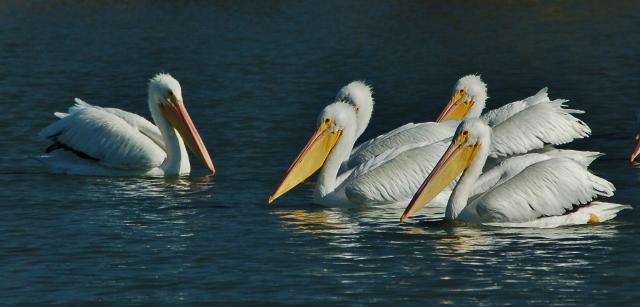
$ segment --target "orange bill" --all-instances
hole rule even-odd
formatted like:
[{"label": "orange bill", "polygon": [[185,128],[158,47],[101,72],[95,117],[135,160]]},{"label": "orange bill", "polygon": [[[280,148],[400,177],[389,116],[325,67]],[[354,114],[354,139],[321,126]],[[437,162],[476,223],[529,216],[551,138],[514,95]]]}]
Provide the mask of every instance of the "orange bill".
[{"label": "orange bill", "polygon": [[187,145],[198,158],[201,161],[208,167],[212,174],[215,174],[215,169],[209,154],[185,107],[183,101],[177,101],[169,105],[162,103],[158,104],[161,111],[174,129],[176,129]]},{"label": "orange bill", "polygon": [[447,120],[452,119],[462,120],[474,103],[474,100],[466,101],[461,101],[464,95],[464,94],[460,92],[456,92],[456,94],[451,97],[444,109],[435,122],[442,122]]},{"label": "orange bill", "polygon": [[270,203],[278,197],[296,186],[317,171],[324,163],[326,159],[342,135],[342,130],[330,132],[328,129],[330,126],[330,122],[321,125],[311,138],[290,167],[285,177],[280,185],[268,201]]},{"label": "orange bill", "polygon": [[640,132],[635,138],[638,142],[632,154],[631,153],[630,161],[633,162],[633,161],[640,152]]},{"label": "orange bill", "polygon": [[453,181],[456,177],[470,166],[478,151],[481,145],[475,144],[470,146],[465,143],[460,136],[453,141],[427,178],[418,190],[403,214],[400,220],[402,222],[408,217],[418,211],[426,205],[432,200]]}]

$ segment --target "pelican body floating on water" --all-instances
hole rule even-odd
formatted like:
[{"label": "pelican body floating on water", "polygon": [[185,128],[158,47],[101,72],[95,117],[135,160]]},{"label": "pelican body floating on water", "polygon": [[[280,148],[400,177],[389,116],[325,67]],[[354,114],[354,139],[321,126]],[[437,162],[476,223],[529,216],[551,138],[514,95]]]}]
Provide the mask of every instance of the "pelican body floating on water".
[{"label": "pelican body floating on water", "polygon": [[[352,150],[355,140],[365,128],[359,118],[364,118],[367,123],[372,109],[371,87],[357,80],[344,87],[337,95],[336,102],[323,110],[318,120],[318,130],[291,166],[280,187],[270,198],[269,203],[310,176],[322,166],[314,194],[314,203],[330,206],[337,206],[407,204],[446,149],[449,141],[459,123],[458,119],[437,123],[408,124],[391,132],[367,142]],[[559,151],[545,146],[549,144],[563,144],[578,138],[587,137],[591,131],[588,126],[570,114],[582,112],[563,108],[565,100],[549,100],[545,88],[534,96],[510,104],[486,114],[482,120],[492,124],[495,132],[490,154],[494,158],[491,163],[497,163],[505,157],[529,152],[533,150],[548,151]],[[477,76],[468,76],[461,79],[454,88],[454,93],[443,113],[445,119],[451,114],[461,116],[471,110],[471,116],[478,116],[486,98],[486,87]],[[317,141],[321,130],[329,132],[330,128],[340,132],[340,136],[327,143]],[[550,155],[563,155],[582,160],[582,154],[563,152]],[[447,198],[441,198],[440,202],[444,208]],[[336,104],[351,106],[352,112],[343,107]],[[330,122],[332,126],[322,126],[325,120]],[[354,161],[354,157],[367,158]],[[589,156],[595,153],[584,153]]]},{"label": "pelican body floating on water", "polygon": [[[468,75],[459,79],[454,86],[452,94],[444,109],[435,122],[409,123],[361,144],[357,146],[343,164],[342,170],[352,169],[389,150],[403,148],[408,149],[435,143],[448,139],[453,135],[460,121],[465,118],[481,118],[494,129],[494,139],[492,143],[491,158],[495,158],[526,153],[533,150],[544,150],[545,145],[558,145],[570,142],[576,138],[586,137],[592,132],[586,124],[571,115],[582,113],[582,111],[562,108],[567,100],[562,99],[550,100],[547,93],[547,87],[528,98],[510,103],[481,115],[488,97],[486,84],[476,75]],[[358,136],[364,131],[371,115],[373,99],[370,87],[355,81],[344,87],[339,93],[338,97],[354,106],[357,112]]]},{"label": "pelican body floating on water", "polygon": [[215,170],[208,152],[184,105],[180,84],[168,74],[157,74],[150,82],[148,88],[148,105],[156,125],[138,115],[114,108],[104,108],[91,105],[77,98],[76,104],[69,109],[69,113],[54,113],[60,119],[42,130],[38,135],[53,142],[45,151],[47,155],[35,156],[50,172],[60,174],[106,176],[164,176],[189,174],[191,169],[185,143],[214,175]]},{"label": "pelican body floating on water", "polygon": [[449,147],[414,196],[401,218],[401,222],[425,206],[462,173],[450,197],[445,210],[445,220],[461,220],[498,226],[519,227],[552,227],[599,222],[614,218],[618,212],[631,206],[597,201],[600,199],[612,196],[615,189],[611,183],[590,173],[585,166],[565,158],[552,158],[531,164],[509,179],[470,199],[474,185],[481,177],[482,169],[489,153],[492,132],[490,127],[480,119],[466,119],[460,124]]}]

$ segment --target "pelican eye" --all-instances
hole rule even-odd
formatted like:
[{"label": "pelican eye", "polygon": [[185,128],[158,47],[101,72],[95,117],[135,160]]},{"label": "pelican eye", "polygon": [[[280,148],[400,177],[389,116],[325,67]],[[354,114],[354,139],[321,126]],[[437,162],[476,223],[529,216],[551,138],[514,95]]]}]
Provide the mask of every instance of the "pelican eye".
[{"label": "pelican eye", "polygon": [[178,99],[176,97],[172,90],[168,90],[167,95],[168,100],[173,103]]},{"label": "pelican eye", "polygon": [[358,112],[359,111],[359,107],[355,107],[355,111]]},{"label": "pelican eye", "polygon": [[346,98],[345,97],[341,97],[339,100],[339,101],[344,102],[346,101]]},{"label": "pelican eye", "polygon": [[469,138],[469,130],[465,129],[466,130],[462,130],[456,139],[456,142],[459,144],[466,143]]},{"label": "pelican eye", "polygon": [[327,117],[323,119],[321,126],[323,130],[327,129],[331,127],[333,123],[333,121],[331,117]]}]

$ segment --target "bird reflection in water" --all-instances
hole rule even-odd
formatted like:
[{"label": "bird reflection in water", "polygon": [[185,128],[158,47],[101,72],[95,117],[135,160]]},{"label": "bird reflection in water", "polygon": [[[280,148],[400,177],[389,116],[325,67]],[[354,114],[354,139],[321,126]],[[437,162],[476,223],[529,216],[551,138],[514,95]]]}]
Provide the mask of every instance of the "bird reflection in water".
[{"label": "bird reflection in water", "polygon": [[[104,178],[92,178],[87,190],[90,199],[100,198],[109,202],[113,205],[98,214],[112,223],[129,226],[122,229],[136,232],[146,228],[147,235],[158,236],[190,236],[195,228],[199,228],[199,220],[194,220],[200,211],[197,204],[207,204],[211,194],[209,190],[213,185],[212,177],[190,177],[140,178],[126,178],[122,179]],[[184,225],[179,227],[175,225]]]},{"label": "bird reflection in water", "polygon": [[272,214],[280,215],[285,224],[292,225],[299,231],[317,234],[341,234],[358,233],[360,228],[358,224],[345,210],[337,209],[327,209],[323,210],[308,210],[298,209],[273,211]]},{"label": "bird reflection in water", "polygon": [[[112,178],[96,179],[93,191],[97,197],[109,197],[115,199],[130,198],[134,199],[147,198],[154,198],[167,199],[162,203],[181,202],[191,202],[195,200],[193,196],[198,195],[201,197],[211,197],[202,193],[210,189],[213,185],[212,178],[208,176],[200,177],[192,177],[187,177],[129,178],[114,179]],[[108,186],[109,195],[104,195],[103,187]]]},{"label": "bird reflection in water", "polygon": [[[317,234],[338,234],[359,233],[369,231],[375,232],[382,231],[395,231],[409,228],[397,223],[397,216],[402,213],[407,203],[400,203],[393,205],[375,206],[356,208],[340,208],[314,207],[311,209],[302,209],[280,210],[273,211],[272,214],[280,215],[284,223],[290,225],[294,225],[296,229],[305,232]],[[444,216],[443,208],[426,208],[418,214],[420,220],[441,220]]]},{"label": "bird reflection in water", "polygon": [[[452,259],[469,264],[484,264],[535,255],[560,259],[564,257],[570,260],[573,254],[581,252],[588,245],[590,250],[602,246],[603,242],[616,236],[619,225],[609,225],[601,224],[578,227],[572,226],[546,229],[532,228],[504,228],[484,226],[465,222],[434,221],[422,223],[421,227],[404,227],[402,231],[410,235],[429,236],[429,242],[435,245],[436,254],[448,259]],[[492,258],[479,261],[479,255]],[[572,265],[570,261],[561,265]],[[494,258],[497,254],[500,258]]]}]

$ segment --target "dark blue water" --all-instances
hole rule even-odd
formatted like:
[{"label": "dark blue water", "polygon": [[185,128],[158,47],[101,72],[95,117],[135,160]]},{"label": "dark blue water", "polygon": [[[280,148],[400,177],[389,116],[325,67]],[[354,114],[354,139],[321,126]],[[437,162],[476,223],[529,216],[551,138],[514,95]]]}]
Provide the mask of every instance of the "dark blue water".
[{"label": "dark blue water", "polygon": [[[0,1],[0,237],[0,304],[157,305],[393,305],[480,305],[601,306],[637,304],[640,270],[639,208],[640,164],[627,162],[637,132],[636,113],[640,105],[640,69],[637,60],[640,43],[640,6],[636,1],[600,2],[521,2],[504,1],[382,2],[72,1]],[[346,83],[360,78],[374,87],[375,111],[363,141],[408,122],[433,121],[446,101],[457,78],[470,73],[480,73],[489,86],[488,109],[526,97],[548,85],[550,97],[570,99],[569,106],[587,111],[579,117],[592,127],[593,136],[564,147],[607,153],[590,167],[593,172],[613,182],[618,189],[611,201],[635,206],[604,224],[541,230],[496,228],[422,221],[419,215],[400,225],[398,209],[370,208],[345,210],[312,206],[313,178],[268,205],[266,201],[314,129],[318,113]],[[159,179],[139,178],[127,179],[60,176],[48,175],[29,155],[41,154],[48,144],[36,134],[55,119],[53,112],[67,110],[76,96],[92,104],[126,109],[149,118],[146,100],[147,79],[164,70],[180,81],[186,104],[219,172],[210,178],[205,167],[192,157],[193,171],[188,177]]]}]

